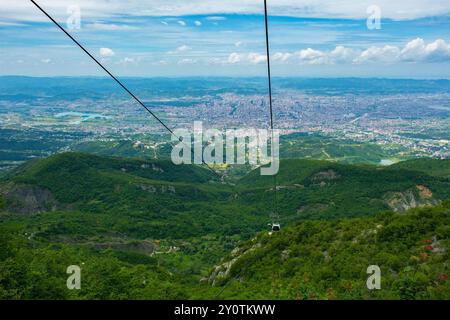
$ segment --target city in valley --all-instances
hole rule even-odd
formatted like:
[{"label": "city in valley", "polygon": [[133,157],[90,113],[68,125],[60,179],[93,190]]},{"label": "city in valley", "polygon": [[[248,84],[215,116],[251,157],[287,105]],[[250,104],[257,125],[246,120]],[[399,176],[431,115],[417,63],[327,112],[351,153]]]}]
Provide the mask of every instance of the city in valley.
[{"label": "city in valley", "polygon": [[[276,78],[274,82],[274,105],[275,127],[281,131],[281,158],[301,157],[355,163],[367,163],[387,165],[403,160],[420,157],[449,158],[450,154],[450,82],[445,80],[326,79]],[[76,151],[149,158],[164,158],[170,155],[170,137],[162,126],[107,78],[48,78],[2,77],[0,88],[0,168],[8,169],[32,158],[45,156],[64,151]],[[184,78],[162,79],[125,78],[124,82],[139,96],[150,109],[172,128],[192,128],[195,121],[202,121],[205,127],[219,129],[250,128],[269,128],[266,82],[265,78]]]}]

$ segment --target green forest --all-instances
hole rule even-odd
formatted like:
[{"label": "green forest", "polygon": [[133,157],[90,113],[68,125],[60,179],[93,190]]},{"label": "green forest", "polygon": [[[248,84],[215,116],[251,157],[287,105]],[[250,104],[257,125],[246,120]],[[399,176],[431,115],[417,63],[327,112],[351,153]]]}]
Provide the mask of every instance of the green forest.
[{"label": "green forest", "polygon": [[[273,200],[272,178],[260,176],[258,168],[243,176],[230,173],[223,179],[203,167],[191,165],[175,166],[170,161],[123,158],[76,153],[64,153],[41,159],[32,160],[0,177],[0,299],[337,299],[450,299],[448,244],[450,229],[450,161],[426,159],[410,160],[387,167],[350,164],[313,160],[282,160],[278,177],[278,204],[282,227],[281,233],[268,233]],[[81,268],[81,290],[69,290],[66,285],[67,266],[76,265]],[[370,290],[366,287],[367,269],[372,264],[381,268],[381,290]]]}]

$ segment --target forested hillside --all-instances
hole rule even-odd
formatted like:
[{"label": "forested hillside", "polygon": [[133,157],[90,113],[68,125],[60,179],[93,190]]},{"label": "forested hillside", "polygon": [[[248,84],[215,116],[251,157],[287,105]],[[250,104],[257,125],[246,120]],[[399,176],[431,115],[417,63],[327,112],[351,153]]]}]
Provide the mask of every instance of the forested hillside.
[{"label": "forested hillside", "polygon": [[[298,223],[277,234],[270,235],[263,233],[236,250],[210,274],[209,282],[218,285],[229,284],[222,297],[237,299],[424,299],[448,299],[450,295],[450,284],[448,280],[450,272],[449,258],[450,216],[450,202],[446,201],[442,206],[417,209],[413,209],[404,214],[388,212],[382,213],[373,218],[345,219],[338,221],[310,221]],[[367,268],[373,264],[381,268],[381,289],[371,291],[366,288]]]},{"label": "forested hillside", "polygon": [[[104,298],[108,299],[135,298],[167,299],[172,298],[211,298],[229,281],[224,297],[253,298],[411,298],[432,298],[449,297],[447,280],[448,200],[450,196],[449,161],[420,160],[387,167],[345,165],[323,161],[301,160],[283,160],[278,178],[279,185],[278,194],[282,231],[269,238],[267,231],[273,196],[272,179],[260,176],[258,168],[240,179],[223,180],[207,169],[197,166],[176,166],[169,162],[94,156],[86,154],[68,153],[31,161],[3,176],[0,182],[0,297],[5,298]],[[364,289],[366,263],[381,265],[386,290],[371,294]],[[66,269],[68,265],[80,265],[83,270],[83,290],[71,291],[65,287]]]}]

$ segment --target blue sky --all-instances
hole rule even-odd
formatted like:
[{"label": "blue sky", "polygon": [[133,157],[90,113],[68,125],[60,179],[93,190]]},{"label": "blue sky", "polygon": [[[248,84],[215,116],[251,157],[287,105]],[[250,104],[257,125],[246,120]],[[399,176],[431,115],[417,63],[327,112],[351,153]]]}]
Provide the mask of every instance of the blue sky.
[{"label": "blue sky", "polygon": [[[81,15],[80,28],[68,30],[114,73],[120,76],[264,76],[266,71],[263,6],[260,0],[223,1],[201,0],[184,1],[178,0],[131,1],[105,0],[94,1],[80,0],[35,0],[68,29],[67,20],[79,8]],[[369,77],[436,78],[450,78],[450,0],[423,1],[419,0],[378,1],[381,17],[381,29],[368,29],[367,19],[374,10],[368,10],[374,1],[326,0],[269,0],[271,51],[274,76],[323,77],[355,76]],[[54,27],[28,0],[2,0],[0,7],[0,75],[60,76],[103,75],[96,65],[59,30]]]}]

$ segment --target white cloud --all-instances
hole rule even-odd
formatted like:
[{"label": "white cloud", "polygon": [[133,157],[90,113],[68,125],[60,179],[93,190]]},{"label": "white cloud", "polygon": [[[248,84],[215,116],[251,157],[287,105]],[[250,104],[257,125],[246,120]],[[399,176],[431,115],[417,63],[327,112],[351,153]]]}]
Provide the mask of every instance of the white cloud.
[{"label": "white cloud", "polygon": [[374,62],[394,63],[399,62],[450,62],[450,43],[448,43],[442,39],[438,39],[433,42],[428,44],[420,37],[409,42],[402,48],[389,45],[382,47],[372,47],[362,52],[354,61],[355,63]]},{"label": "white cloud", "polygon": [[221,16],[209,16],[211,17],[207,17],[206,20],[213,21],[222,21],[226,20],[226,18]]},{"label": "white cloud", "polygon": [[99,52],[101,57],[105,58],[114,56],[115,54],[113,50],[109,48],[100,48]]},{"label": "white cloud", "polygon": [[126,25],[109,24],[103,23],[94,23],[90,24],[86,24],[85,27],[90,29],[108,31],[127,30],[134,30],[138,29],[137,27]]},{"label": "white cloud", "polygon": [[228,63],[229,63],[233,64],[238,63],[242,61],[241,55],[237,53],[231,53],[228,58]]},{"label": "white cloud", "polygon": [[425,53],[425,49],[426,45],[424,40],[420,38],[418,38],[412,41],[411,41],[405,46],[401,52],[402,58],[407,61],[412,61],[417,60],[418,57],[423,58]]},{"label": "white cloud", "polygon": [[180,20],[176,22],[181,26],[186,26],[186,22],[182,21],[184,20]]},{"label": "white cloud", "polygon": [[[135,0],[131,1],[115,0],[79,0],[75,2],[81,7],[83,19],[105,18],[121,14],[135,16],[173,16],[196,15],[212,15],[212,18],[220,17],[220,14],[262,14],[263,8],[261,0],[232,0],[228,1],[206,0],[170,0]],[[269,9],[271,15],[279,15],[309,18],[313,17],[322,18],[330,17],[335,18],[351,18],[364,19],[368,17],[366,11],[369,6],[374,4],[372,0],[300,0],[278,0],[272,2]],[[382,8],[383,18],[398,19],[411,19],[434,16],[443,16],[450,13],[450,1],[446,0],[377,0],[376,4]],[[46,17],[38,12],[36,7],[29,1],[2,0],[0,6],[0,20],[13,20],[46,21]],[[40,0],[39,4],[60,21],[65,21],[67,17],[67,7],[72,4],[74,0]]]},{"label": "white cloud", "polygon": [[267,61],[267,56],[265,55],[260,54],[256,53],[249,53],[248,56],[248,61],[253,64],[257,64],[262,63]]},{"label": "white cloud", "polygon": [[193,23],[197,26],[202,26],[202,22],[197,20],[198,21],[196,21]]},{"label": "white cloud", "polygon": [[439,39],[434,42],[427,45],[425,49],[426,53],[426,59],[431,62],[445,62],[449,61],[450,63],[450,43],[446,43],[443,39]]},{"label": "white cloud", "polygon": [[13,26],[26,26],[26,24],[23,24],[14,22],[0,21],[0,26],[6,26],[8,27]]},{"label": "white cloud", "polygon": [[192,48],[186,45],[182,45],[178,47],[175,50],[167,52],[170,54],[178,54],[187,52],[191,50]]},{"label": "white cloud", "polygon": [[266,55],[261,54],[257,53],[231,53],[228,57],[227,62],[231,64],[242,63],[259,64],[265,62],[267,59]]},{"label": "white cloud", "polygon": [[293,61],[293,57],[297,57],[299,62],[303,64],[319,65],[344,64],[380,63],[387,64],[403,62],[450,62],[450,44],[442,39],[438,39],[428,44],[423,39],[419,38],[407,43],[404,47],[400,47],[391,45],[377,46],[373,46],[363,50],[359,50],[342,46],[338,46],[334,49],[329,51],[318,50],[310,48],[304,49],[294,53],[284,52],[277,52],[272,57],[274,62],[289,62]]},{"label": "white cloud", "polygon": [[227,61],[229,60],[225,60],[221,58],[215,57],[211,57],[213,58],[208,58],[206,61],[207,64],[219,64],[224,65],[222,64],[231,63]]},{"label": "white cloud", "polygon": [[133,58],[127,57],[124,58],[119,61],[119,64],[123,64],[126,65],[135,63],[137,61]]},{"label": "white cloud", "polygon": [[446,43],[443,39],[439,39],[427,45],[423,39],[418,38],[408,43],[402,50],[401,53],[401,59],[405,61],[426,61],[433,62],[450,61],[450,43]]},{"label": "white cloud", "polygon": [[[373,46],[363,50],[340,46],[328,51],[309,48],[294,52],[276,52],[271,57],[272,61],[278,63],[295,63],[315,65],[354,64],[364,64],[371,63],[386,64],[401,63],[420,62],[425,63],[446,62],[450,62],[450,42],[448,43],[442,39],[438,39],[433,42],[427,44],[423,39],[418,38],[407,43],[404,47],[400,47],[391,45],[377,46]],[[232,52],[223,63],[234,64],[258,64],[266,61],[266,55],[255,53],[242,53]]]},{"label": "white cloud", "polygon": [[354,50],[350,48],[347,48],[343,46],[337,46],[334,50],[329,53],[329,57],[332,62],[335,63],[344,63],[351,62],[356,57],[358,53]]},{"label": "white cloud", "polygon": [[[307,64],[316,65],[329,64],[346,63],[350,63],[358,56],[358,52],[350,48],[342,46],[337,46],[336,48],[330,51],[325,51],[317,50],[310,48],[305,49],[299,51],[293,54],[300,60],[300,63]],[[287,52],[283,54],[288,60],[291,56],[287,56]],[[279,57],[283,58],[283,56]]]},{"label": "white cloud", "polygon": [[275,61],[285,62],[287,61],[294,55],[290,53],[286,53],[278,52],[274,54],[272,58]]},{"label": "white cloud", "polygon": [[381,47],[377,47],[373,46],[364,51],[357,57],[354,60],[355,63],[376,62],[380,62],[391,63],[397,61],[400,53],[400,49],[395,46],[388,45]]},{"label": "white cloud", "polygon": [[179,47],[175,50],[178,52],[185,52],[191,50],[191,47],[190,47],[186,45],[183,45]]},{"label": "white cloud", "polygon": [[310,48],[306,48],[308,49],[305,49],[295,53],[301,61],[306,63],[309,64],[325,64],[329,62],[328,57],[326,53],[319,50],[315,50]]},{"label": "white cloud", "polygon": [[180,60],[179,59],[178,64],[194,64],[198,62],[196,61],[198,60],[189,58],[185,58]]},{"label": "white cloud", "polygon": [[164,60],[158,60],[160,61],[153,62],[152,65],[159,66],[163,66],[168,65],[168,62]]}]

